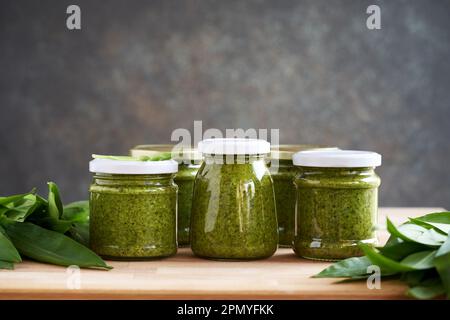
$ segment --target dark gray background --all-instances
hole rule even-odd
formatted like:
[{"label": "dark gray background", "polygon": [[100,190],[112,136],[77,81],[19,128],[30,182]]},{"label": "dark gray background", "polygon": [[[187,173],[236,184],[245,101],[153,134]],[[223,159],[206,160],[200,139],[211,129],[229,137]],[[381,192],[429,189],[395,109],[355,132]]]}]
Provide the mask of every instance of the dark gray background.
[{"label": "dark gray background", "polygon": [[[322,143],[347,148],[374,150],[384,155],[384,165],[378,170],[383,180],[380,201],[382,205],[415,206],[450,206],[450,125],[450,1],[310,1],[0,1],[0,104],[1,112],[0,139],[0,194],[24,192],[35,186],[45,195],[45,182],[52,179],[60,186],[65,202],[86,197],[90,176],[87,168],[91,153],[124,154],[135,144],[169,142],[172,130],[180,127],[192,129],[194,120],[203,120],[203,128],[280,128],[282,143]],[[73,3],[80,4],[82,12],[82,31],[68,31],[65,25],[66,7]],[[373,32],[366,28],[366,7],[373,3],[381,5],[383,29]]]}]

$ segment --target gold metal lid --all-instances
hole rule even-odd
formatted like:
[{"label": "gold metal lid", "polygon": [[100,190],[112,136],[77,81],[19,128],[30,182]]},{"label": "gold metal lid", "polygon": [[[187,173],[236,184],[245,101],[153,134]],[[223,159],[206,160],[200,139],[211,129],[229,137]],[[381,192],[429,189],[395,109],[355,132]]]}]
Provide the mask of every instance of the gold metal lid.
[{"label": "gold metal lid", "polygon": [[142,155],[151,156],[156,155],[162,152],[171,152],[173,160],[192,160],[197,161],[202,160],[201,152],[200,154],[196,148],[181,146],[170,144],[150,144],[146,145],[138,145],[130,149],[130,155],[133,156],[144,156]]},{"label": "gold metal lid", "polygon": [[337,150],[340,148],[330,146],[322,145],[312,145],[304,144],[294,145],[285,144],[281,145],[272,145],[271,149],[271,153],[270,155],[271,159],[288,160],[292,160],[292,155],[300,151],[313,150],[321,149],[319,150]]}]

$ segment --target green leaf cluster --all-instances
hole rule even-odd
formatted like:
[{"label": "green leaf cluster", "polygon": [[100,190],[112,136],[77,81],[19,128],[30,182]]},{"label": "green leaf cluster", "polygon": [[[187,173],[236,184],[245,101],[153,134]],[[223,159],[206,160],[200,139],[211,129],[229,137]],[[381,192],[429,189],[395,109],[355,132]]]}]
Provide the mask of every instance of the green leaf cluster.
[{"label": "green leaf cluster", "polygon": [[79,201],[63,206],[60,194],[57,185],[52,182],[48,182],[48,195],[47,200],[37,194],[35,189],[27,193],[5,197],[0,197],[0,269],[13,269],[15,263],[20,263],[23,256],[42,262],[64,266],[77,265],[81,267],[107,269],[111,268],[97,255],[87,247],[89,240],[89,206],[88,201]]},{"label": "green leaf cluster", "polygon": [[320,278],[347,278],[343,281],[367,279],[371,275],[368,271],[368,266],[375,265],[380,268],[382,277],[395,277],[405,282],[409,287],[406,293],[408,296],[420,299],[429,299],[445,295],[447,299],[450,298],[450,212],[439,212],[429,214],[416,218],[410,218],[409,221],[397,227],[387,218],[387,227],[390,237],[384,246],[376,248],[363,243],[358,243],[365,255],[361,257],[355,257],[336,262],[313,277]]},{"label": "green leaf cluster", "polygon": [[94,154],[91,156],[95,159],[105,159],[123,161],[158,161],[169,160],[173,157],[172,156],[170,152],[160,152],[160,153],[150,156],[146,155],[138,156],[122,156],[104,155],[100,155]]}]

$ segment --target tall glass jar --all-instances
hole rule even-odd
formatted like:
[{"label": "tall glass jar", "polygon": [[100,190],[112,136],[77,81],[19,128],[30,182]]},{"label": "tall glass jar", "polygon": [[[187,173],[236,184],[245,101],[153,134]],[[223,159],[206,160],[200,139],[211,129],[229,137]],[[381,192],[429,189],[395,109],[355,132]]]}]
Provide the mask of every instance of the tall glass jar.
[{"label": "tall glass jar", "polygon": [[334,151],[305,151],[295,154],[293,158],[294,164],[299,166],[300,171],[295,179],[297,190],[296,223],[294,250],[298,255],[307,258],[319,260],[336,260],[363,255],[358,246],[359,242],[373,244],[377,243],[375,228],[377,222],[378,188],[380,184],[380,178],[375,174],[374,167],[381,165],[381,156],[373,152],[342,150]]},{"label": "tall glass jar", "polygon": [[141,260],[164,257],[175,254],[177,250],[176,229],[177,187],[174,183],[173,178],[179,164],[172,160],[148,162],[130,161],[122,161],[106,159],[96,159],[90,162],[90,171],[94,173],[93,181],[90,187],[90,248],[104,258],[119,260]]},{"label": "tall glass jar", "polygon": [[196,149],[186,146],[182,146],[181,148],[168,144],[163,144],[159,145],[139,145],[130,150],[130,156],[139,156],[146,155],[151,156],[163,152],[172,152],[172,158],[179,163],[179,168],[174,178],[175,183],[178,187],[178,207],[177,230],[178,242],[179,246],[186,246],[190,244],[189,235],[192,198],[195,177],[200,167],[202,159],[201,156]]},{"label": "tall glass jar", "polygon": [[224,259],[243,260],[266,258],[274,254],[277,248],[278,235],[275,202],[272,181],[266,162],[266,156],[270,151],[270,145],[267,141],[252,139],[207,139],[199,143],[199,151],[203,152],[204,160],[195,180],[191,221],[191,248],[197,256],[213,259]]},{"label": "tall glass jar", "polygon": [[301,151],[316,149],[325,150],[333,150],[338,148],[315,145],[277,145],[271,147],[270,164],[270,172],[273,180],[276,203],[279,235],[279,245],[282,247],[292,247],[294,238],[296,192],[296,188],[294,184],[294,179],[298,171],[298,167],[294,166],[292,159],[294,153]]}]

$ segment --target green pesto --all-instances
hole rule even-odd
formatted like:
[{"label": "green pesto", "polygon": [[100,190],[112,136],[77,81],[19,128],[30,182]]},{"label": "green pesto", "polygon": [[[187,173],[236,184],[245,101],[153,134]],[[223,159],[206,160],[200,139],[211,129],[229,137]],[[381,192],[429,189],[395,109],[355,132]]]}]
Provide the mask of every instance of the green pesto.
[{"label": "green pesto", "polygon": [[361,241],[368,243],[376,243],[375,227],[377,220],[377,193],[380,180],[372,168],[324,168],[300,167],[300,172],[294,181],[297,187],[297,216],[296,235],[294,243],[294,251],[300,256],[307,258],[322,260],[338,260],[363,254],[356,244]]},{"label": "green pesto", "polygon": [[200,164],[194,163],[189,163],[187,164],[183,163],[179,165],[179,171],[175,176],[174,180],[178,187],[178,217],[177,221],[178,237],[178,245],[183,246],[189,245],[190,241],[189,240],[190,218],[191,214],[192,199],[195,177],[200,167]]},{"label": "green pesto", "polygon": [[248,260],[266,258],[274,254],[277,248],[278,236],[276,212],[272,181],[263,156],[246,157],[245,163],[232,163],[228,162],[224,164],[209,163],[211,157],[207,156],[198,173],[195,181],[191,222],[191,248],[196,255],[207,258],[216,259]]},{"label": "green pesto", "polygon": [[177,249],[176,224],[177,187],[173,182],[173,174],[149,175],[120,175],[96,174],[90,189],[90,246],[96,253],[105,258],[121,260],[142,260],[169,256],[175,254]]},{"label": "green pesto", "polygon": [[291,160],[278,160],[278,166],[275,162],[271,164],[270,171],[273,181],[275,196],[277,213],[279,236],[279,245],[285,247],[291,247],[294,239],[295,218],[296,188],[294,182],[295,177],[298,172],[298,167],[294,166]]}]

